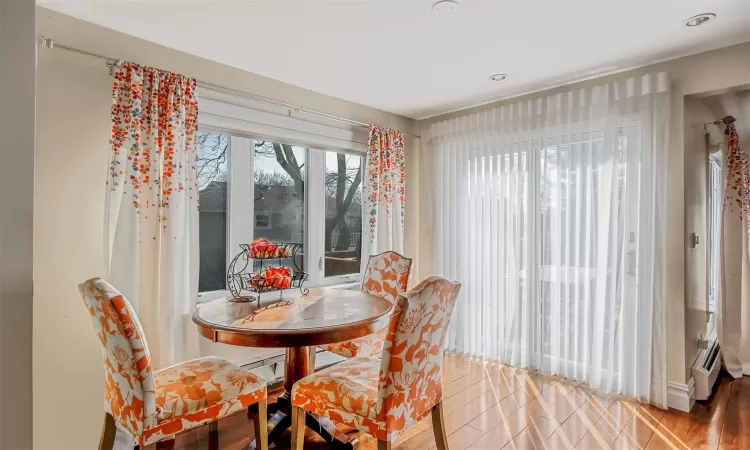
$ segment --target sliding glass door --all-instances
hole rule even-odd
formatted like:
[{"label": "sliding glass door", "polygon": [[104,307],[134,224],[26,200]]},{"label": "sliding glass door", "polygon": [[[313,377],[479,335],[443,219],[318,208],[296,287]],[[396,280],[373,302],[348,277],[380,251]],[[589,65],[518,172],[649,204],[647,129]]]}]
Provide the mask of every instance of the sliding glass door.
[{"label": "sliding glass door", "polygon": [[436,272],[464,284],[449,335],[450,350],[586,382],[594,389],[627,394],[659,404],[666,400],[664,287],[665,267],[666,118],[650,110],[668,106],[668,98],[644,92],[621,108],[596,98],[609,92],[603,89],[577,99],[578,92],[455,119],[433,126],[429,140],[434,187]]},{"label": "sliding glass door", "polygon": [[628,151],[628,135],[636,132],[635,125],[619,126],[610,137],[601,131],[573,133],[546,139],[539,151],[538,177],[539,201],[536,210],[539,263],[534,267],[538,284],[539,324],[541,332],[541,369],[576,379],[595,377],[600,383],[594,386],[610,391],[617,382],[633,383],[620,369],[622,364],[634,361],[635,344],[623,338],[623,324],[632,322],[637,307],[639,210],[640,182],[639,162]]}]

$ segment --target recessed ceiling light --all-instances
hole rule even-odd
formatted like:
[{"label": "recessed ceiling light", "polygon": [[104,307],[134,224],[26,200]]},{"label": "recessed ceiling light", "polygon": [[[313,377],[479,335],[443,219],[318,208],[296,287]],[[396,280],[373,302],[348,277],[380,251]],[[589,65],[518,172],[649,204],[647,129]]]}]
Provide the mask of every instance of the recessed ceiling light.
[{"label": "recessed ceiling light", "polygon": [[492,81],[502,81],[506,79],[508,75],[504,74],[495,74],[491,76],[488,78]]},{"label": "recessed ceiling light", "polygon": [[432,6],[432,10],[440,12],[449,11],[455,11],[458,7],[458,0],[439,0],[434,2]]},{"label": "recessed ceiling light", "polygon": [[716,17],[716,15],[712,13],[703,13],[705,14],[700,14],[692,17],[688,19],[685,23],[686,26],[693,27],[700,25],[706,22],[711,19]]}]

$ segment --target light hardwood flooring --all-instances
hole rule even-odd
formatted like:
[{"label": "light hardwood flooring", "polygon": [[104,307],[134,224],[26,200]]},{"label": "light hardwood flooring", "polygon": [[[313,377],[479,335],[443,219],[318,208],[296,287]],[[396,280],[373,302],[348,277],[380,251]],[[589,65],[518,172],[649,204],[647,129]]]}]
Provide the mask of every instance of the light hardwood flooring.
[{"label": "light hardwood flooring", "polygon": [[[450,450],[595,449],[695,450],[702,449],[725,450],[750,449],[750,377],[734,380],[726,374],[722,375],[710,400],[696,403],[690,414],[677,411],[666,411],[626,399],[592,393],[582,385],[492,362],[488,363],[456,355],[447,355],[445,359],[443,381],[446,432]],[[245,412],[222,419],[219,424],[219,450],[237,450],[245,448],[253,438],[253,427]],[[393,450],[426,450],[435,448],[431,419],[428,415],[422,422],[412,428],[393,446]],[[208,449],[208,426],[177,435],[174,448],[181,450]],[[329,448],[308,429],[305,448],[311,450]],[[360,450],[376,450],[376,440],[359,433]],[[290,433],[284,433],[271,448],[289,449]],[[359,434],[356,430],[346,430],[353,435]]]}]

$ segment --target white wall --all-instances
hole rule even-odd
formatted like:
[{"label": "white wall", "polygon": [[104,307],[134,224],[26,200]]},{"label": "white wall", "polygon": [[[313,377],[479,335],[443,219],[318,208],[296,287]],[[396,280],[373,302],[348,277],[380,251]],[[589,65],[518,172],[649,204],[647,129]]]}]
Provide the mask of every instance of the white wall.
[{"label": "white wall", "polygon": [[[98,341],[76,286],[87,278],[106,275],[102,237],[112,80],[103,61],[61,50],[40,50],[38,67],[36,188],[34,240],[34,275],[36,282],[34,297],[34,448],[61,450],[95,448],[103,416],[103,369]],[[64,44],[193,76],[204,81],[265,96],[365,122],[413,131],[415,121],[329,97],[169,49],[37,7],[37,32]],[[415,140],[407,141],[407,180],[415,178]],[[416,218],[410,212],[407,218],[407,242],[414,242]],[[414,187],[407,182],[407,205],[417,201]],[[226,353],[241,360],[244,348],[226,348]],[[417,247],[407,246],[407,255],[413,255]]]},{"label": "white wall", "polygon": [[[667,269],[668,373],[668,380],[675,383],[686,383],[690,376],[691,356],[697,354],[695,337],[704,329],[698,329],[696,321],[687,319],[688,305],[685,294],[686,276],[687,231],[685,221],[686,200],[685,191],[685,160],[683,126],[684,96],[701,93],[716,92],[750,84],[750,43],[738,45],[669,61],[616,74],[571,84],[543,91],[545,95],[609,81],[615,78],[664,71],[670,73],[672,94],[672,114],[670,132],[667,226],[670,231],[667,244]],[[430,125],[436,122],[509,103],[539,96],[542,92],[505,100],[426,119],[418,122],[422,135],[426,135]],[[420,260],[429,261],[432,235],[428,220],[423,218],[420,224],[419,238]],[[420,207],[425,210],[430,194],[425,185],[420,190]],[[421,148],[422,158],[429,158],[429,148]]]},{"label": "white wall", "polygon": [[0,449],[29,449],[32,445],[32,387],[30,378],[32,371],[32,228],[33,222],[35,95],[34,75],[35,71],[35,56],[34,33],[35,21],[33,0],[0,1],[0,137],[0,252],[0,365]]}]

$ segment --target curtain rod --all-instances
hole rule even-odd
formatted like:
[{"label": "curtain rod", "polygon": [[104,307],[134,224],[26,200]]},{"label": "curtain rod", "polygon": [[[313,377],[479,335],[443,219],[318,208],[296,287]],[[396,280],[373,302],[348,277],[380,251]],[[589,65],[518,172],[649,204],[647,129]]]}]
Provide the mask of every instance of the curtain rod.
[{"label": "curtain rod", "polygon": [[[370,124],[349,119],[320,111],[250,93],[205,82],[199,80],[197,84],[200,87],[216,91],[265,104],[281,108],[293,111],[361,127],[369,128]],[[110,70],[122,60],[115,58],[59,44],[51,39],[40,36],[37,39],[38,48],[58,49],[81,54],[100,59],[105,60]],[[406,132],[403,133],[421,140],[421,136]]]},{"label": "curtain rod", "polygon": [[721,119],[713,122],[709,122],[704,124],[704,130],[708,131],[707,130],[707,125],[714,125],[718,127],[721,132],[725,132],[724,131],[721,127],[722,124],[726,125],[725,126],[730,124],[736,121],[735,117],[731,115],[728,115]]}]

